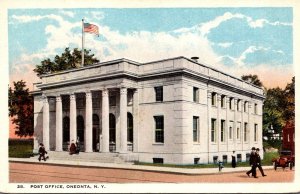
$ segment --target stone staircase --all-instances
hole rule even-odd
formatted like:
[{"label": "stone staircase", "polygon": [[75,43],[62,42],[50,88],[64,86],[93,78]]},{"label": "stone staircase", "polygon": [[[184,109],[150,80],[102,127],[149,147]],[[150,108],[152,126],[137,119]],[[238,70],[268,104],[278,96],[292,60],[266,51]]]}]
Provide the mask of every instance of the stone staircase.
[{"label": "stone staircase", "polygon": [[[52,151],[48,151],[47,157],[48,155],[49,157],[50,160],[55,160],[74,161],[83,161],[88,162],[107,163],[115,163],[120,164],[127,163],[125,160],[120,157],[118,153],[101,153],[97,152],[89,153],[81,152],[78,154],[76,154],[70,155],[69,152],[64,151],[60,152]],[[36,158],[38,158],[38,156],[33,157]]]}]

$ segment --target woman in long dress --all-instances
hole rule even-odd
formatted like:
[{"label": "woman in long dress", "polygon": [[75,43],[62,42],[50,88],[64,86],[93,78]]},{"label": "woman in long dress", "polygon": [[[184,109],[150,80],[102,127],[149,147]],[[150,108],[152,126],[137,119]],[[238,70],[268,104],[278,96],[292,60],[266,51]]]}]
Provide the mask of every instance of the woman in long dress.
[{"label": "woman in long dress", "polygon": [[232,158],[232,167],[235,168],[236,166],[236,158],[235,151],[233,151]]}]

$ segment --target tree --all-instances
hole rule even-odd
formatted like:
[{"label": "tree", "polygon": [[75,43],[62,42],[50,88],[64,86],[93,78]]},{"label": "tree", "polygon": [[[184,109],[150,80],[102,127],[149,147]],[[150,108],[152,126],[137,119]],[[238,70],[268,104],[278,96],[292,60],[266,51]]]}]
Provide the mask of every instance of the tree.
[{"label": "tree", "polygon": [[25,136],[32,136],[34,131],[33,128],[33,97],[29,94],[29,90],[30,89],[26,88],[26,84],[22,79],[21,81],[13,82],[14,88],[9,87],[8,91],[9,95],[8,101],[9,109],[9,116],[12,117],[12,122],[16,125],[16,129],[15,133],[16,135],[21,137]]},{"label": "tree", "polygon": [[[81,51],[76,48],[74,48],[72,52],[71,52],[69,48],[67,47],[64,52],[60,55],[56,55],[53,60],[53,61],[48,58],[42,61],[41,62],[40,64],[36,65],[36,67],[33,72],[36,72],[38,76],[40,76],[44,74],[57,72],[65,70],[79,67],[81,64],[81,57],[82,59]],[[99,60],[93,56],[95,55],[90,53],[91,50],[86,50],[85,48],[84,53],[84,66],[92,65],[93,64],[99,62]]]},{"label": "tree", "polygon": [[283,115],[285,120],[294,123],[295,121],[295,77],[292,78],[292,83],[288,83],[284,91],[284,110]]},{"label": "tree", "polygon": [[269,129],[272,127],[275,133],[281,133],[282,127],[284,126],[285,122],[283,117],[284,101],[285,95],[284,97],[284,92],[281,88],[277,87],[277,88],[266,89],[266,98],[264,103],[263,112],[263,131],[264,135],[267,135]]},{"label": "tree", "polygon": [[248,75],[244,75],[240,78],[243,80],[249,82],[254,85],[259,86],[257,87],[262,87],[263,85],[261,81],[259,80],[257,75],[254,75],[250,74]]}]

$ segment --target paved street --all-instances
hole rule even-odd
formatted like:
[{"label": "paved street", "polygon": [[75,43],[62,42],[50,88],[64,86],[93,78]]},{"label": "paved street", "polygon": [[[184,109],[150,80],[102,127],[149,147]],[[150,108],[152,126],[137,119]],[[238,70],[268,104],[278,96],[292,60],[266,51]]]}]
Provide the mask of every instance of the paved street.
[{"label": "paved street", "polygon": [[33,182],[38,183],[52,182],[61,183],[101,183],[99,182],[108,183],[149,183],[153,182],[160,183],[185,183],[208,182],[236,182],[234,183],[251,182],[292,182],[294,178],[294,170],[290,171],[289,169],[284,170],[280,169],[276,171],[272,169],[265,170],[267,176],[262,178],[258,170],[259,179],[250,178],[243,172],[220,173],[197,175],[189,174],[191,175],[168,173],[154,172],[148,171],[119,169],[105,168],[64,166],[56,165],[50,165],[43,163],[32,164],[30,163],[20,163],[10,162],[9,165],[10,170],[9,173],[9,181],[12,183],[29,183]]}]

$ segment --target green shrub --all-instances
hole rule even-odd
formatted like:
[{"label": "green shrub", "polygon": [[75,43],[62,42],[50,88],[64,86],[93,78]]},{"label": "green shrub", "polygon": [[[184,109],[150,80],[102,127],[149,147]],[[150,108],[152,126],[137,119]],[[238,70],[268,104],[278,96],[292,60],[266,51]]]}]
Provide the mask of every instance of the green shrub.
[{"label": "green shrub", "polygon": [[33,156],[33,139],[9,139],[8,143],[9,145],[9,157],[20,158],[28,158]]},{"label": "green shrub", "polygon": [[277,158],[279,157],[279,153],[277,152],[267,152],[265,153],[264,154],[264,159],[262,161],[262,165],[272,165],[272,159]]}]

